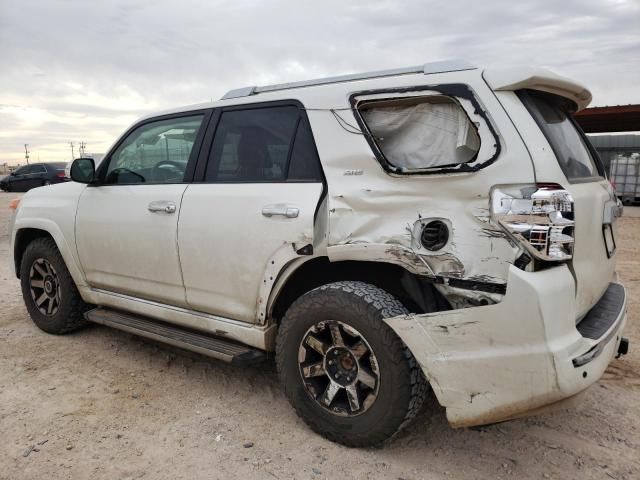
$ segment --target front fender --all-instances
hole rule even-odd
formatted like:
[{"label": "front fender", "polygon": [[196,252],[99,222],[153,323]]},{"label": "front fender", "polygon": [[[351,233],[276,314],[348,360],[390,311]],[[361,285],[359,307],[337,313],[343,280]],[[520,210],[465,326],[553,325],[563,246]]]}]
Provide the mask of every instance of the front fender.
[{"label": "front fender", "polygon": [[77,287],[82,287],[87,286],[84,275],[74,254],[75,248],[70,245],[60,227],[53,221],[49,219],[39,218],[22,219],[16,218],[12,231],[11,245],[12,259],[11,263],[14,269],[14,273],[18,276],[15,259],[18,252],[16,252],[16,239],[20,231],[26,229],[34,229],[43,231],[47,233],[53,238],[74,281]]},{"label": "front fender", "polygon": [[26,229],[33,229],[45,232],[53,238],[74,281],[79,288],[87,286],[86,281],[77,254],[75,242],[75,220],[78,201],[85,186],[74,182],[55,184],[45,188],[37,188],[30,191],[22,197],[20,204],[13,217],[11,229],[11,256],[14,272],[16,268],[15,262],[17,253],[16,248],[20,232]]}]

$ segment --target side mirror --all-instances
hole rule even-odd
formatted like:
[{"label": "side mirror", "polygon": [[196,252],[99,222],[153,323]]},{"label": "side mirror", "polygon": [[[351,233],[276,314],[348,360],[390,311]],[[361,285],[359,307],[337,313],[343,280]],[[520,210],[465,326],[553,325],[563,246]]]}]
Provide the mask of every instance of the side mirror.
[{"label": "side mirror", "polygon": [[80,183],[90,184],[94,182],[95,178],[95,166],[93,158],[79,158],[75,159],[71,165],[70,172],[70,176],[73,181]]}]

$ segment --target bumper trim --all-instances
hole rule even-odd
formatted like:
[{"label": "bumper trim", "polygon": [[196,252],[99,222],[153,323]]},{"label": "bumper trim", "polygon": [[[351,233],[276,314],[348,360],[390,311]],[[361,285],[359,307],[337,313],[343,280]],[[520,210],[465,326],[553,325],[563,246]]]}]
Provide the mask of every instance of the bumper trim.
[{"label": "bumper trim", "polygon": [[[587,315],[588,318],[595,310],[601,321],[606,321],[609,326],[609,333],[605,336],[595,345],[585,353],[577,357],[572,360],[573,366],[577,368],[587,364],[599,356],[615,335],[619,334],[619,328],[623,320],[626,309],[626,293],[623,286],[615,283],[611,283],[607,291],[601,300]],[[618,304],[616,310],[606,309],[600,309],[599,306],[612,290],[614,291]],[[603,313],[615,313],[610,317],[605,319]],[[580,323],[577,327],[581,334],[583,333],[580,329]],[[613,321],[609,320],[613,316]],[[589,338],[587,334],[583,336]]]},{"label": "bumper trim", "polygon": [[626,294],[625,289],[621,284],[611,282],[599,300],[576,326],[577,329],[583,337],[593,340],[598,340],[608,331],[618,319],[625,306],[626,300]]}]

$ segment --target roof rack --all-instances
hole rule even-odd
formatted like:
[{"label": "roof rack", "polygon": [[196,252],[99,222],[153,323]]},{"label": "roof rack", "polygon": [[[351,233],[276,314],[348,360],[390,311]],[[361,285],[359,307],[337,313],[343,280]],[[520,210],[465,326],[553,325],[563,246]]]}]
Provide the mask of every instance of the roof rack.
[{"label": "roof rack", "polygon": [[429,63],[417,66],[393,69],[345,75],[295,82],[277,84],[266,86],[253,86],[240,88],[231,90],[224,95],[221,100],[243,97],[268,92],[298,88],[361,80],[393,76],[424,73],[425,75],[430,74],[469,70],[477,68],[465,61],[452,60],[450,61],[442,61]]}]

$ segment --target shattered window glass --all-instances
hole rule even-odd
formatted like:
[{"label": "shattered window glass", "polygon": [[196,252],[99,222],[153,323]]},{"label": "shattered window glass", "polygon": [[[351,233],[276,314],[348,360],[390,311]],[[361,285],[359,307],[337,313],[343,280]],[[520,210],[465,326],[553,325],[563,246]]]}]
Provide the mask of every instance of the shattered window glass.
[{"label": "shattered window glass", "polygon": [[391,99],[364,103],[359,108],[362,117],[378,146],[389,163],[398,168],[408,170],[453,166],[474,161],[480,148],[480,139],[476,127],[461,106],[449,96],[431,96]]}]

